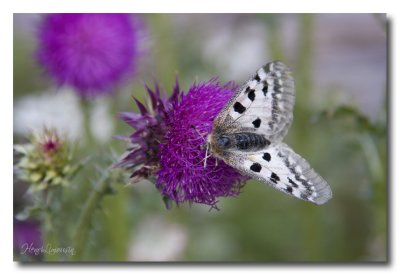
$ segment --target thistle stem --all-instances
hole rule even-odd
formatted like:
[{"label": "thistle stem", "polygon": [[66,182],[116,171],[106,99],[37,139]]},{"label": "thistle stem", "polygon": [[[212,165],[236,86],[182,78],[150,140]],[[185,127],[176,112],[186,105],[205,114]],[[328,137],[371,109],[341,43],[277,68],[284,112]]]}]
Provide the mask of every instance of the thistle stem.
[{"label": "thistle stem", "polygon": [[73,247],[75,251],[74,255],[72,256],[72,260],[82,260],[82,256],[84,255],[85,244],[87,243],[87,237],[89,229],[91,223],[91,219],[96,209],[104,195],[106,194],[109,187],[108,173],[104,173],[100,179],[96,186],[92,191],[79,217],[74,237],[73,238]]},{"label": "thistle stem", "polygon": [[[52,217],[51,212],[50,214],[49,210],[44,210],[46,211],[44,219],[43,237],[44,243],[46,247],[50,246],[51,247],[58,247],[58,243],[57,238],[55,232],[56,231],[53,226]],[[45,261],[55,261],[59,260],[57,256],[57,254],[46,253],[44,254],[45,258]]]},{"label": "thistle stem", "polygon": [[97,141],[96,140],[94,137],[91,127],[91,111],[92,107],[90,103],[92,103],[90,101],[82,98],[81,101],[81,105],[83,113],[83,120],[84,132],[86,136],[86,140],[88,144],[93,144]]},{"label": "thistle stem", "polygon": [[[46,247],[58,247],[58,242],[57,233],[58,229],[55,225],[54,213],[58,211],[59,209],[55,207],[54,202],[53,204],[54,198],[54,194],[55,190],[46,190],[43,194],[43,200],[45,203],[45,208],[43,214],[43,240]],[[59,260],[57,254],[45,253],[44,255],[46,261],[55,261]]]}]

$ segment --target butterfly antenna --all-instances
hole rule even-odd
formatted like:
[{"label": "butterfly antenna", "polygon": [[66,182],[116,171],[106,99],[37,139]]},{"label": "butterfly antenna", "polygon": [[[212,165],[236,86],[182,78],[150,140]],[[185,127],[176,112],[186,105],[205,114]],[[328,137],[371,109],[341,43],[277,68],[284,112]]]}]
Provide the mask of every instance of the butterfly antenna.
[{"label": "butterfly antenna", "polygon": [[204,162],[204,168],[205,170],[207,164],[207,160],[211,155],[207,152],[209,152],[209,145],[207,141],[204,137],[204,134],[201,134],[197,128],[193,125],[191,125],[191,128],[195,130],[196,132],[202,139],[205,145],[206,152],[205,157],[203,160]]}]

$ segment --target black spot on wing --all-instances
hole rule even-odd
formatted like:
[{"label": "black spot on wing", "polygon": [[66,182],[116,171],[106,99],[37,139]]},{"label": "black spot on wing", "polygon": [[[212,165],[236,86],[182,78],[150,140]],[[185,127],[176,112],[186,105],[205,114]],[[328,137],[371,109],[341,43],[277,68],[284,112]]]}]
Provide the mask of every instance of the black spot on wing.
[{"label": "black spot on wing", "polygon": [[253,124],[255,128],[259,128],[261,124],[261,120],[262,119],[258,118],[251,123]]},{"label": "black spot on wing", "polygon": [[254,79],[258,82],[260,82],[261,79],[260,78],[258,74],[257,73]]},{"label": "black spot on wing", "polygon": [[260,172],[262,168],[260,164],[258,163],[253,163],[250,167],[251,170],[258,173],[259,172]]},{"label": "black spot on wing", "polygon": [[262,158],[265,160],[269,162],[271,159],[271,155],[268,153],[264,153]]},{"label": "black spot on wing", "polygon": [[234,107],[234,111],[240,114],[241,114],[247,109],[239,102],[235,102],[234,106],[232,107]]},{"label": "black spot on wing", "polygon": [[288,193],[292,193],[293,192],[293,188],[289,186],[288,187],[287,185],[286,190]]},{"label": "black spot on wing", "polygon": [[279,180],[280,182],[280,179],[278,175],[272,172],[270,178],[270,180],[276,184]]},{"label": "black spot on wing", "polygon": [[278,182],[280,180],[279,176],[277,174],[273,173],[271,173],[271,178],[273,178],[277,180]]},{"label": "black spot on wing", "polygon": [[289,182],[293,187],[298,188],[298,184],[296,184],[293,180],[288,177],[289,178],[287,178]]},{"label": "black spot on wing", "polygon": [[268,92],[268,85],[265,81],[264,84],[264,86],[262,90],[264,94],[264,96],[266,96]]},{"label": "black spot on wing", "polygon": [[255,90],[254,89],[250,89],[250,90],[248,94],[248,98],[252,101],[254,101],[255,97]]}]

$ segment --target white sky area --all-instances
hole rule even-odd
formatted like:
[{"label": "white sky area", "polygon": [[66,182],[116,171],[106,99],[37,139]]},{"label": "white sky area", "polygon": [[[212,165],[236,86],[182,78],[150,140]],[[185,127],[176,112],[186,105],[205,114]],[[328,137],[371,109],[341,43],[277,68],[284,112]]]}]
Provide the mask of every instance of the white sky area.
[{"label": "white sky area", "polygon": [[[315,102],[325,96],[332,97],[326,93],[336,93],[333,97],[339,103],[356,105],[361,111],[373,119],[377,117],[384,100],[386,77],[386,38],[380,22],[370,14],[324,14],[315,16],[314,24],[314,41],[315,45],[313,59],[313,82],[315,86]],[[236,28],[224,26],[209,31],[207,38],[204,42],[204,58],[215,65],[220,69],[222,75],[227,79],[232,79],[239,83],[244,81],[252,75],[260,66],[269,61],[277,58],[268,55],[268,31],[263,24],[250,23]],[[295,55],[296,43],[299,34],[298,27],[298,21],[295,15],[283,15],[281,22],[281,33],[284,50],[290,61]]]},{"label": "white sky area", "polygon": [[368,14],[364,15],[360,14],[338,15],[333,14],[331,15],[317,16],[316,20],[315,39],[317,42],[316,55],[313,74],[315,83],[318,90],[327,91],[330,87],[343,93],[348,95],[343,98],[344,103],[348,103],[349,97],[354,100],[354,102],[362,111],[374,119],[377,115],[383,104],[386,86],[386,38],[382,27],[377,19]]},{"label": "white sky area", "polygon": [[264,26],[259,23],[255,23],[253,24],[245,25],[239,30],[233,30],[227,26],[221,30],[219,29],[210,35],[209,39],[203,43],[204,51],[204,58],[208,61],[215,64],[220,70],[222,75],[227,79],[231,79],[239,82],[244,77],[250,77],[267,59],[267,47]]},{"label": "white sky area", "polygon": [[151,216],[141,222],[135,230],[129,253],[131,255],[129,260],[136,261],[166,261],[179,260],[187,242],[187,233],[184,227],[167,221],[161,216]]},{"label": "white sky area", "polygon": [[[41,92],[32,92],[32,95],[26,96],[20,99],[14,103],[14,132],[22,135],[26,135],[30,133],[34,130],[40,129],[44,126],[57,129],[58,133],[66,134],[71,139],[76,140],[82,137],[83,131],[83,115],[80,106],[80,100],[76,94],[71,90],[67,89],[51,90]],[[91,111],[91,130],[95,138],[100,142],[107,142],[114,135],[113,131],[114,125],[109,113],[109,102],[102,97],[96,100]]]},{"label": "white sky area", "polygon": [[70,139],[78,139],[81,137],[83,126],[83,116],[79,104],[79,99],[74,95],[72,91],[56,91],[50,90],[43,92],[32,92],[32,95],[26,96],[14,103],[14,132],[20,134],[25,135],[30,133],[34,130],[40,129],[44,126],[57,129],[60,133],[67,134]]}]

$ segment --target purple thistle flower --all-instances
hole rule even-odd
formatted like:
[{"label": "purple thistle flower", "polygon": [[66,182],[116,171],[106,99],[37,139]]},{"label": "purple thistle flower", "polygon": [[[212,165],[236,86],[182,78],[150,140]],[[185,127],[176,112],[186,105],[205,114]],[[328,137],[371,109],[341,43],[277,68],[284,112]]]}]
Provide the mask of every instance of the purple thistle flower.
[{"label": "purple thistle flower", "polygon": [[137,102],[142,114],[128,113],[122,113],[121,118],[137,130],[129,137],[132,145],[125,156],[117,166],[133,169],[133,176],[140,176],[147,177],[154,174],[156,178],[156,185],[163,195],[179,204],[185,202],[206,204],[215,207],[218,197],[233,196],[237,195],[247,179],[222,161],[217,162],[213,157],[208,158],[204,168],[204,163],[206,154],[205,147],[207,135],[211,132],[214,119],[230,98],[236,88],[231,81],[221,86],[215,78],[205,83],[193,84],[186,95],[181,92],[177,83],[171,98],[167,100],[159,97],[158,86],[155,93],[148,89],[151,99],[151,105],[148,109],[154,111],[151,115],[143,105]]},{"label": "purple thistle flower", "polygon": [[149,177],[159,170],[159,145],[165,134],[166,130],[166,125],[165,123],[168,113],[178,101],[178,97],[180,92],[177,81],[172,94],[168,99],[164,93],[161,93],[159,86],[157,84],[153,92],[147,85],[146,88],[151,100],[147,109],[138,99],[134,99],[141,113],[121,112],[118,116],[136,130],[129,137],[123,136],[116,136],[120,139],[129,140],[130,145],[125,154],[115,166],[126,168],[132,172],[131,177],[132,181],[136,182],[142,179]]},{"label": "purple thistle flower", "polygon": [[45,69],[55,80],[57,84],[71,86],[83,97],[94,96],[108,93],[129,74],[133,74],[138,50],[138,24],[135,16],[126,14],[49,14],[44,17],[39,29],[38,36],[39,43],[37,54],[38,59]]},{"label": "purple thistle flower", "polygon": [[41,237],[40,224],[36,221],[25,220],[27,221],[21,221],[14,219],[13,230],[13,238],[14,250],[19,254],[27,252],[27,255],[34,256],[33,252],[28,249],[29,247],[38,248],[42,247],[43,242]]}]

